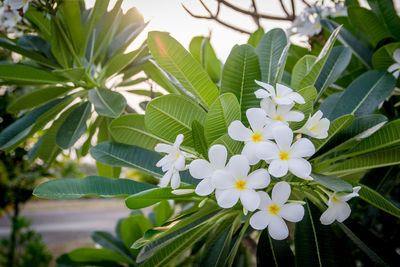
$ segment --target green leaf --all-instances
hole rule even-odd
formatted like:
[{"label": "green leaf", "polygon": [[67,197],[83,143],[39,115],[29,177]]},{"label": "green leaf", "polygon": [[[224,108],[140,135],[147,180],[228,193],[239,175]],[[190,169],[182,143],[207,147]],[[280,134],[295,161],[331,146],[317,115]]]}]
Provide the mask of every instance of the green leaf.
[{"label": "green leaf", "polygon": [[164,200],[163,200],[153,209],[155,213],[155,226],[160,226],[164,224],[173,214],[174,213],[174,209],[171,206],[168,201]]},{"label": "green leaf", "polygon": [[117,73],[117,74],[136,59],[140,53],[144,48],[143,47],[136,50],[135,50],[126,54],[116,54],[108,60],[106,64],[102,70],[101,75],[106,79]]},{"label": "green leaf", "polygon": [[315,83],[316,88],[319,96],[322,96],[325,91],[325,89],[338,79],[339,77],[349,64],[352,54],[350,48],[341,46],[339,47],[334,47],[329,55],[325,64]]},{"label": "green leaf", "polygon": [[347,9],[349,19],[351,24],[357,29],[367,36],[369,40],[375,48],[379,42],[384,39],[388,38],[392,36],[388,29],[386,29],[385,25],[381,23],[379,18],[373,11],[360,7],[352,6]]},{"label": "green leaf", "polygon": [[123,95],[117,92],[113,91],[109,89],[95,89],[97,88],[89,90],[89,101],[93,104],[96,111],[100,116],[102,116],[114,118],[118,117],[122,113],[126,106],[127,102]]},{"label": "green leaf", "polygon": [[203,124],[204,124],[206,113],[200,106],[189,98],[184,96],[170,94],[160,97],[149,102],[146,109],[145,120],[146,129],[155,135],[172,143],[178,134],[183,134],[185,137],[183,144],[192,148],[194,144],[191,134],[192,130],[191,126],[193,121],[196,120]]},{"label": "green leaf", "polygon": [[391,33],[393,37],[397,38],[398,41],[400,37],[400,18],[398,14],[394,5],[393,1],[389,0],[370,0],[368,1],[371,6],[372,2],[376,8],[373,8],[374,11],[378,13],[378,15],[383,21],[386,27]]},{"label": "green leaf", "polygon": [[315,206],[308,201],[304,207],[305,209],[305,213],[304,217],[301,221],[296,223],[294,243],[295,243],[295,258],[296,266],[302,267],[303,266],[340,266],[341,262],[339,255],[339,251],[340,247],[335,242],[335,234],[329,226],[322,225],[319,220],[321,213],[316,206]]},{"label": "green leaf", "polygon": [[[372,68],[372,56],[373,52],[366,46],[356,37],[354,36],[348,31],[344,28],[342,28],[338,36],[339,41],[350,48],[354,54],[366,67],[371,68]],[[321,25],[329,31],[332,32],[340,25],[335,22],[327,19],[322,19],[321,21]]]},{"label": "green leaf", "polygon": [[264,29],[261,27],[255,31],[255,32],[251,34],[247,42],[247,43],[255,48],[256,48],[259,43],[263,37],[264,35]]},{"label": "green leaf", "polygon": [[131,209],[138,209],[147,207],[155,204],[161,201],[166,200],[192,200],[195,195],[194,193],[179,195],[173,194],[171,188],[153,188],[148,190],[134,194],[128,197],[125,201],[127,207]]},{"label": "green leaf", "polygon": [[72,251],[67,254],[70,259],[71,260],[75,262],[90,264],[92,264],[98,262],[106,261],[119,262],[129,263],[132,261],[125,260],[127,259],[120,254],[111,250],[102,248],[79,248]]},{"label": "green leaf", "polygon": [[1,63],[0,66],[0,78],[6,80],[21,82],[26,82],[30,84],[55,84],[59,83],[66,82],[66,80],[54,75],[48,71],[36,68],[30,67],[26,65],[19,64]]},{"label": "green leaf", "polygon": [[57,19],[55,15],[51,17],[50,26],[50,37],[51,49],[52,53],[57,60],[60,65],[64,68],[68,68],[72,67],[73,57],[71,57],[71,52],[68,47],[62,34],[59,27],[58,28],[57,23],[59,23],[58,18]]},{"label": "green leaf", "polygon": [[181,44],[164,32],[155,32],[149,32],[147,41],[150,51],[154,58],[161,67],[170,73],[180,82],[182,86],[196,97],[203,104],[207,107],[211,105],[218,97],[218,89],[207,74],[202,68],[200,64],[191,56],[189,52],[185,50]]},{"label": "green leaf", "polygon": [[167,73],[164,72],[154,61],[150,60],[149,60],[142,66],[143,70],[146,74],[148,76],[155,82],[167,91],[167,92],[177,94],[181,94],[181,90],[177,88],[171,80]]},{"label": "green leaf", "polygon": [[138,214],[138,215],[129,216],[129,217],[122,220],[120,224],[119,230],[121,238],[126,248],[130,248],[134,242],[143,236],[145,232],[153,227],[151,223],[147,218],[142,215]]},{"label": "green leaf", "polygon": [[395,87],[396,82],[392,75],[386,72],[374,70],[365,73],[352,82],[339,99],[335,109],[333,110],[331,114],[324,114],[331,120],[332,120],[346,114],[353,114],[357,117],[368,115],[374,111],[378,106],[382,102],[389,96]]},{"label": "green leaf", "polygon": [[140,114],[127,114],[129,115],[124,115],[117,118],[112,121],[109,129],[111,134],[115,141],[126,144],[138,146],[152,151],[157,143],[164,143],[171,144],[168,141],[158,137],[148,132],[145,127],[144,119],[144,115]]},{"label": "green leaf", "polygon": [[36,121],[44,114],[52,108],[61,102],[61,99],[57,99],[45,104],[31,111],[21,118],[11,124],[1,132],[0,137],[0,149],[4,149],[12,146],[15,144],[17,144],[23,140],[28,136]]},{"label": "green leaf", "polygon": [[233,48],[223,68],[221,83],[221,94],[226,93],[232,93],[237,97],[241,110],[241,118],[247,125],[246,110],[253,107],[258,107],[260,101],[256,97],[254,93],[259,86],[255,82],[255,80],[260,80],[261,76],[257,54],[255,52],[254,48],[249,45],[240,45]]},{"label": "green leaf", "polygon": [[300,81],[298,88],[301,88],[315,84],[325,65],[330,54],[334,44],[340,31],[342,27],[343,26],[340,26],[334,30],[327,41],[326,42],[318,56],[308,72],[307,73],[305,77]]},{"label": "green leaf", "polygon": [[228,152],[229,157],[234,156],[232,155],[240,154],[245,143],[231,139],[229,135],[228,134],[224,134],[224,135],[220,137],[213,142],[210,147],[216,144],[220,144],[225,146]]},{"label": "green leaf", "polygon": [[59,7],[59,12],[70,36],[70,38],[74,46],[76,52],[83,51],[82,47],[83,45],[83,28],[81,22],[81,14],[80,5],[78,1],[63,1]]},{"label": "green leaf", "polygon": [[83,75],[84,76],[86,71],[85,67],[80,67],[76,68],[69,68],[65,69],[57,70],[52,71],[52,73],[60,77],[69,81],[77,83],[82,82],[80,81],[84,79]]},{"label": "green leaf", "polygon": [[196,151],[202,155],[203,155],[204,158],[208,159],[208,146],[206,138],[204,132],[204,127],[196,120],[194,120],[192,124],[192,135],[194,143],[194,147]]},{"label": "green leaf", "polygon": [[66,87],[48,86],[50,87],[39,88],[35,88],[31,91],[22,95],[14,100],[7,108],[7,112],[15,112],[35,107],[47,102],[73,89],[70,87]]},{"label": "green leaf", "polygon": [[336,164],[332,166],[330,170],[326,172],[326,174],[339,176],[348,173],[352,173],[359,172],[365,170],[387,166],[399,164],[400,162],[400,147],[396,147],[389,149],[376,151],[361,155]]},{"label": "green leaf", "polygon": [[294,266],[294,256],[286,240],[275,240],[270,237],[267,229],[262,231],[259,239],[257,247],[257,267],[270,266]]},{"label": "green leaf", "polygon": [[102,231],[94,231],[96,232],[92,232],[91,236],[94,242],[95,242],[103,247],[103,248],[108,249],[117,253],[123,256],[130,264],[134,264],[135,260],[133,256],[128,249],[120,239],[118,239],[110,234],[110,233]]},{"label": "green leaf", "polygon": [[313,65],[317,58],[316,56],[312,55],[305,55],[298,61],[297,62],[294,66],[291,77],[291,88],[298,88],[299,84],[301,81],[311,69]]},{"label": "green leaf", "polygon": [[311,140],[315,147],[316,152],[324,146],[331,139],[337,134],[346,129],[352,124],[354,120],[354,116],[352,115],[344,115],[332,121],[329,128],[328,133],[328,137],[324,139],[314,139],[316,138],[311,139]]},{"label": "green leaf", "polygon": [[279,59],[277,66],[277,71],[276,75],[274,79],[274,83],[284,83],[287,81],[282,81],[284,77],[283,76],[285,73],[285,68],[288,57],[289,51],[291,45],[289,42],[285,47]]},{"label": "green leaf", "polygon": [[50,21],[48,18],[45,13],[33,9],[29,9],[28,11],[24,13],[24,17],[28,19],[37,29],[39,29],[40,34],[48,41],[50,41],[51,37],[50,25]]},{"label": "green leaf", "polygon": [[372,59],[372,63],[375,69],[384,70],[386,71],[392,64],[396,63],[393,57],[394,51],[399,48],[400,48],[400,42],[395,42],[397,43],[390,43],[386,45],[379,48],[373,55]]},{"label": "green leaf", "polygon": [[265,34],[257,46],[256,50],[259,60],[260,67],[262,75],[262,81],[272,85],[274,85],[276,75],[278,71],[278,63],[282,53],[284,50],[288,42],[285,32],[281,29],[277,28],[269,31]]},{"label": "green leaf", "polygon": [[310,117],[308,116],[313,114],[313,106],[314,101],[317,97],[317,92],[315,87],[313,86],[309,86],[301,88],[297,91],[304,99],[305,100],[305,104],[296,104],[293,109],[296,110],[300,111],[305,115],[303,121],[297,122],[292,122],[290,125],[293,130],[296,130],[301,128],[305,123],[308,119]]},{"label": "green leaf", "polygon": [[229,93],[225,93],[218,98],[211,106],[207,114],[205,122],[205,132],[207,139],[208,143],[211,143],[228,132],[228,128],[231,123],[235,120],[240,120],[241,116],[240,106],[235,95]]},{"label": "green leaf", "polygon": [[95,196],[105,198],[123,198],[136,193],[156,187],[156,186],[127,179],[118,179],[96,176],[89,176],[85,178],[65,178],[57,179],[45,182],[37,186],[34,190],[33,195],[41,198],[52,199],[76,199],[89,196]]},{"label": "green leaf", "polygon": [[91,114],[91,105],[88,101],[79,106],[70,113],[68,117],[60,127],[57,133],[56,140],[57,145],[64,149],[67,149],[74,145],[77,140],[84,134],[87,128],[86,121]]},{"label": "green leaf", "polygon": [[341,179],[336,177],[323,175],[322,174],[312,173],[310,176],[318,183],[335,192],[349,192],[349,193],[353,192],[353,190],[352,185]]}]

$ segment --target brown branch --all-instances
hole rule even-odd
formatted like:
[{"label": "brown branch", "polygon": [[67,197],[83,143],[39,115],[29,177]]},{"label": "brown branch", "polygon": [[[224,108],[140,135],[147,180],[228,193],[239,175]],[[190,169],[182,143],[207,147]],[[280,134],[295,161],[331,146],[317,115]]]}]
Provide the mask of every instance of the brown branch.
[{"label": "brown branch", "polygon": [[257,8],[255,0],[252,0],[252,4],[254,13],[253,14],[253,18],[255,22],[259,29],[260,25],[260,19]]},{"label": "brown branch", "polygon": [[293,21],[296,17],[296,13],[294,0],[291,0],[292,12],[292,16],[293,20],[292,18]]},{"label": "brown branch", "polygon": [[[246,10],[236,6],[224,0],[216,0],[220,3],[238,12],[248,15],[252,16],[254,15],[253,12],[249,11]],[[282,17],[269,15],[263,14],[258,14],[259,17],[265,19],[276,20],[291,21],[293,20],[292,16]]]},{"label": "brown branch", "polygon": [[279,0],[280,6],[281,4],[282,9],[287,16],[291,16],[285,6],[283,0]]},{"label": "brown branch", "polygon": [[303,3],[309,7],[311,7],[311,6],[306,0],[302,0]]}]

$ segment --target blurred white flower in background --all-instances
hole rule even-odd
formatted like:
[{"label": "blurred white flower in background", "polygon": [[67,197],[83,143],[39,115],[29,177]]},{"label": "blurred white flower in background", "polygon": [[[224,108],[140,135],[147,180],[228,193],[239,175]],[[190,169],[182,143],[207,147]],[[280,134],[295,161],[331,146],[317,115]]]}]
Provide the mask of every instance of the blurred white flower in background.
[{"label": "blurred white flower in background", "polygon": [[390,66],[389,67],[387,71],[393,74],[393,76],[397,79],[398,79],[400,72],[400,49],[396,49],[393,54],[393,58],[395,62]]},{"label": "blurred white flower in background", "polygon": [[31,2],[31,0],[8,0],[4,1],[4,3],[6,7],[7,5],[13,10],[18,10],[22,8],[23,12],[26,12],[29,6],[29,2]]}]

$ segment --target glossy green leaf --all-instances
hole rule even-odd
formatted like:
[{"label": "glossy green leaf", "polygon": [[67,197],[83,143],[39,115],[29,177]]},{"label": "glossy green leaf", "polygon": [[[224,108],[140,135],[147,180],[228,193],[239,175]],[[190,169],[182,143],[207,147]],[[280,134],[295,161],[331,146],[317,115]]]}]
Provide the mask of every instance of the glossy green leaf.
[{"label": "glossy green leaf", "polygon": [[297,62],[294,66],[291,77],[291,88],[298,88],[299,84],[301,81],[311,69],[311,66],[312,68],[314,62],[316,61],[317,57],[313,55],[305,55],[298,61]]},{"label": "glossy green leaf", "polygon": [[91,105],[89,102],[85,102],[72,111],[68,117],[60,127],[57,133],[56,140],[57,145],[64,149],[67,149],[74,145],[77,140],[84,134],[87,128],[86,121],[91,114]]},{"label": "glossy green leaf", "polygon": [[167,200],[162,200],[156,207],[155,206],[153,210],[155,213],[155,226],[160,226],[164,224],[173,214],[174,213],[174,209],[171,206]]},{"label": "glossy green leaf", "polygon": [[49,42],[51,38],[50,21],[46,15],[46,14],[40,11],[32,9],[29,9],[28,11],[24,13],[24,17],[28,19],[40,32],[41,35]]},{"label": "glossy green leaf", "polygon": [[197,152],[201,154],[204,158],[208,159],[208,144],[205,136],[204,129],[203,125],[201,124],[196,120],[194,120],[192,124],[192,135],[194,143],[194,147]]},{"label": "glossy green leaf", "polygon": [[86,264],[93,264],[97,262],[109,261],[116,262],[130,263],[131,261],[126,260],[122,255],[118,253],[108,249],[100,248],[79,248],[72,251],[67,254],[70,259],[75,262]]},{"label": "glossy green leaf", "polygon": [[308,120],[309,116],[313,114],[313,106],[314,101],[317,97],[317,92],[315,87],[313,86],[308,86],[302,88],[297,91],[304,99],[306,103],[304,104],[296,104],[293,108],[293,110],[297,110],[302,112],[305,115],[303,121],[297,122],[291,122],[290,127],[294,130],[300,129],[305,123]]},{"label": "glossy green leaf", "polygon": [[352,185],[343,180],[339,178],[332,176],[328,176],[320,174],[314,173],[313,172],[310,176],[318,183],[335,192],[349,192],[349,193],[353,192]]},{"label": "glossy green leaf", "polygon": [[228,134],[224,134],[224,135],[220,137],[213,142],[210,147],[216,144],[220,144],[225,146],[228,152],[229,157],[238,154],[240,154],[245,143],[231,139],[229,135]]},{"label": "glossy green leaf", "polygon": [[117,118],[112,121],[109,129],[115,141],[126,144],[138,146],[152,151],[157,143],[171,143],[148,132],[145,127],[144,119],[144,115],[140,114],[127,114],[129,115],[124,115]]},{"label": "glossy green leaf", "polygon": [[61,28],[64,32],[64,30],[61,25],[59,27],[60,22],[57,20],[59,19],[54,16],[52,16],[50,22],[50,37],[51,49],[52,53],[57,60],[60,65],[64,68],[68,68],[72,67],[72,64],[73,58],[70,53],[71,52],[68,47],[65,41],[65,39],[61,32]]},{"label": "glossy green leaf", "polygon": [[192,148],[194,144],[191,134],[192,130],[191,125],[194,120],[198,121],[202,124],[204,124],[206,113],[198,104],[187,97],[183,96],[170,94],[160,97],[149,102],[146,109],[145,120],[146,129],[155,135],[172,143],[178,134],[183,134],[185,138],[183,144]]},{"label": "glossy green leaf", "polygon": [[255,31],[255,32],[251,34],[247,42],[247,43],[255,48],[256,48],[259,43],[263,37],[265,33],[263,28],[261,27]]},{"label": "glossy green leaf", "polygon": [[395,50],[400,48],[400,42],[395,42],[397,43],[390,43],[386,45],[379,48],[373,55],[372,59],[372,63],[375,69],[384,70],[386,71],[392,64],[396,63],[393,57],[394,52]]},{"label": "glossy green leaf", "polygon": [[26,82],[30,84],[44,83],[45,84],[54,84],[59,83],[66,82],[66,80],[52,74],[48,71],[20,64],[16,64],[2,63],[0,66],[0,78],[6,80],[21,82]]},{"label": "glossy green leaf", "polygon": [[211,106],[207,114],[205,122],[205,131],[208,143],[211,143],[220,137],[228,132],[228,128],[231,123],[235,120],[240,120],[241,114],[240,106],[237,99],[233,94],[229,93],[225,93],[218,98]]},{"label": "glossy green leaf", "polygon": [[171,80],[170,76],[164,71],[153,61],[149,60],[143,65],[143,69],[147,76],[149,77],[155,82],[167,91],[167,92],[176,94],[180,94],[182,92],[177,87]]},{"label": "glossy green leaf", "polygon": [[255,80],[261,80],[261,76],[257,54],[255,52],[254,48],[249,45],[240,45],[233,48],[223,68],[221,83],[221,94],[228,93],[232,93],[237,97],[241,110],[241,118],[243,122],[247,123],[246,110],[253,107],[259,107],[260,100],[256,98],[254,93],[259,87],[255,82]]},{"label": "glossy green leaf", "polygon": [[266,33],[258,44],[256,49],[259,60],[260,67],[262,75],[262,81],[274,85],[276,75],[278,71],[278,63],[282,53],[284,49],[288,42],[286,34],[282,29],[277,28],[271,30]]},{"label": "glossy green leaf", "polygon": [[286,240],[276,240],[270,237],[267,229],[262,231],[262,232],[257,245],[257,255],[256,253],[257,261],[257,267],[270,266],[294,266],[294,256]]},{"label": "glossy green leaf", "polygon": [[92,232],[91,236],[94,242],[95,242],[103,247],[103,248],[108,249],[117,253],[118,253],[124,257],[130,264],[134,264],[135,260],[133,256],[128,249],[121,240],[111,235],[110,233],[102,231],[94,231],[96,232]]},{"label": "glossy green leaf", "polygon": [[143,48],[139,48],[138,50],[135,50],[126,54],[117,54],[108,60],[102,71],[102,75],[107,79],[108,78],[114,74],[118,73],[127,66],[135,60],[138,56]]},{"label": "glossy green leaf", "polygon": [[121,238],[126,248],[130,248],[134,242],[143,236],[145,232],[153,227],[153,226],[149,220],[145,217],[143,215],[137,214],[138,215],[129,216],[129,217],[122,220],[120,224],[119,230]]},{"label": "glossy green leaf", "polygon": [[72,68],[57,70],[52,71],[52,73],[60,77],[69,81],[77,83],[84,79],[84,77],[86,70],[84,67],[80,67],[76,68]]},{"label": "glossy green leaf", "polygon": [[89,90],[89,100],[94,106],[94,108],[99,115],[102,116],[114,118],[119,116],[125,108],[127,103],[123,95],[117,92],[113,91],[109,89],[95,89],[97,88]]},{"label": "glossy green leaf", "polygon": [[66,28],[72,42],[74,46],[76,52],[83,51],[82,47],[83,43],[83,28],[81,22],[81,13],[80,6],[78,1],[63,1],[59,7],[59,12],[63,19]]},{"label": "glossy green leaf", "polygon": [[33,193],[37,197],[49,199],[77,199],[82,197],[93,196],[108,198],[122,198],[146,190],[157,187],[156,186],[127,179],[118,179],[96,176],[89,176],[85,178],[65,178],[57,179],[45,182],[36,187]]},{"label": "glossy green leaf", "polygon": [[[274,83],[284,83],[289,84],[289,82],[284,80],[285,68],[289,53],[289,50],[291,45],[292,44],[288,43],[283,50],[283,51],[279,59],[277,66],[277,72],[274,79]],[[289,79],[286,80],[290,80],[290,77]]]},{"label": "glossy green leaf", "polygon": [[377,12],[379,17],[381,17],[386,27],[397,40],[400,40],[400,18],[392,0],[368,0],[369,4],[372,5],[373,2],[376,8],[373,8],[375,12]]},{"label": "glossy green leaf", "polygon": [[353,114],[358,117],[371,114],[378,106],[382,102],[391,94],[395,86],[395,80],[391,74],[381,71],[372,70],[365,73],[352,82],[340,97],[336,107],[331,114],[325,114],[331,120],[332,120],[346,114]]},{"label": "glossy green leaf", "polygon": [[159,65],[174,76],[186,90],[195,95],[198,100],[207,107],[211,105],[218,98],[218,89],[207,74],[202,68],[200,64],[191,56],[189,52],[184,49],[183,46],[165,32],[154,32],[149,32],[148,39],[148,45],[151,53]]}]

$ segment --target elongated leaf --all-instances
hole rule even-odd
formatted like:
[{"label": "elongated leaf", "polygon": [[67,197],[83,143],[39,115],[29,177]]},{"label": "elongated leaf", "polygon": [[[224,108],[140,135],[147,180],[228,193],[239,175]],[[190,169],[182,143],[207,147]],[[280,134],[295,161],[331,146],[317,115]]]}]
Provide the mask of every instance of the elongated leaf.
[{"label": "elongated leaf", "polygon": [[255,48],[256,48],[259,43],[263,37],[264,35],[264,29],[261,27],[255,31],[255,32],[251,34],[247,42],[247,43]]},{"label": "elongated leaf", "polygon": [[57,60],[60,65],[64,68],[68,68],[72,67],[73,56],[72,58],[70,52],[70,51],[60,30],[64,31],[64,30],[60,24],[59,26],[60,23],[56,17],[57,16],[52,16],[50,22],[50,37],[51,49],[52,53]]},{"label": "elongated leaf", "polygon": [[126,54],[117,54],[114,56],[109,60],[107,62],[102,71],[102,74],[106,79],[114,74],[118,73],[119,72],[135,60],[140,54],[143,48],[139,48],[138,50],[135,50]]},{"label": "elongated leaf", "polygon": [[391,94],[395,86],[395,80],[392,75],[386,72],[373,70],[365,73],[352,82],[340,97],[335,108],[330,115],[326,114],[329,119],[332,120],[346,114],[353,114],[357,117],[368,115],[374,111],[378,106],[382,102]]},{"label": "elongated leaf", "polygon": [[342,175],[346,173],[350,173],[359,172],[365,170],[387,166],[395,165],[400,163],[400,147],[395,147],[395,148],[377,151],[355,157],[334,165],[331,170],[327,171],[327,175]]},{"label": "elongated leaf", "polygon": [[163,200],[189,200],[193,199],[194,193],[182,195],[178,195],[171,193],[172,189],[170,188],[152,188],[152,189],[141,192],[134,194],[127,198],[125,202],[127,206],[131,209],[138,209],[150,206],[159,202]]},{"label": "elongated leaf", "polygon": [[63,1],[59,7],[59,11],[63,19],[68,32],[71,38],[70,38],[74,46],[76,52],[82,51],[83,34],[83,30],[81,22],[81,13],[80,6],[78,1]]},{"label": "elongated leaf", "polygon": [[335,192],[349,192],[349,193],[353,192],[353,190],[351,184],[350,184],[345,181],[341,179],[336,177],[323,175],[315,173],[312,173],[311,176],[316,182],[322,185]]},{"label": "elongated leaf", "polygon": [[184,88],[193,94],[207,107],[211,105],[218,97],[218,90],[210,78],[197,61],[174,39],[164,32],[150,32],[148,36],[148,45],[151,53],[159,65],[174,76],[181,84]]},{"label": "elongated leaf", "polygon": [[329,55],[325,64],[315,83],[315,86],[318,92],[318,95],[321,96],[324,92],[326,88],[336,81],[349,64],[351,57],[351,52],[350,48],[346,47],[334,47]]},{"label": "elongated leaf", "polygon": [[118,239],[110,234],[110,233],[102,231],[96,231],[91,234],[92,239],[98,244],[102,247],[118,253],[124,257],[129,263],[134,264],[135,260],[133,256],[130,252],[125,246],[122,240]]},{"label": "elongated leaf", "polygon": [[[286,62],[288,57],[289,51],[291,45],[292,44],[288,43],[283,50],[283,51],[279,59],[277,66],[277,71],[276,75],[274,79],[274,83],[285,83],[289,84],[289,82],[285,81],[284,77],[285,71]],[[288,78],[287,80],[289,80]]]},{"label": "elongated leaf", "polygon": [[124,244],[126,248],[130,248],[135,241],[143,236],[145,232],[153,227],[152,223],[145,217],[141,214],[137,214],[124,219],[121,221],[119,229],[120,237],[124,243]]},{"label": "elongated leaf", "polygon": [[231,139],[229,135],[227,134],[225,134],[214,141],[211,145],[212,146],[216,144],[220,144],[225,146],[228,152],[228,155],[231,156],[238,154],[240,154],[245,143]]},{"label": "elongated leaf", "polygon": [[174,84],[171,80],[167,73],[160,68],[154,61],[150,60],[148,60],[142,67],[147,76],[148,76],[159,85],[164,88],[167,92],[176,94],[180,94],[182,92]]},{"label": "elongated leaf", "polygon": [[74,145],[77,140],[84,134],[87,128],[86,121],[91,113],[91,105],[89,102],[85,102],[72,111],[68,117],[60,127],[57,133],[56,140],[57,145],[64,149],[67,149]]},{"label": "elongated leaf", "polygon": [[58,87],[50,87],[38,88],[23,95],[14,100],[7,108],[7,112],[14,112],[35,107],[42,104],[47,102],[67,92],[73,88],[67,87]]},{"label": "elongated leaf", "polygon": [[123,256],[118,253],[111,250],[106,249],[102,248],[79,248],[72,251],[67,254],[71,261],[77,262],[85,264],[93,264],[97,262],[110,261],[115,262],[119,262],[130,263],[130,261],[126,260]]},{"label": "elongated leaf", "polygon": [[294,256],[286,240],[278,240],[272,239],[269,235],[268,230],[263,230],[259,239],[257,247],[257,267],[270,266],[294,266]]},{"label": "elongated leaf", "polygon": [[93,104],[96,111],[99,115],[107,117],[111,117],[113,118],[117,117],[122,113],[126,106],[126,100],[123,95],[108,89],[96,89],[96,88],[89,91],[89,101]]},{"label": "elongated leaf", "polygon": [[317,97],[317,92],[314,86],[309,86],[301,88],[297,91],[304,99],[306,103],[304,104],[296,104],[293,108],[293,110],[297,110],[302,112],[304,114],[304,118],[303,121],[297,122],[292,122],[290,125],[293,130],[296,130],[301,128],[305,123],[308,120],[309,116],[313,114],[313,106],[314,101]]},{"label": "elongated leaf", "polygon": [[394,53],[396,49],[400,48],[400,42],[395,42],[397,43],[390,43],[378,49],[373,55],[372,59],[372,63],[375,69],[384,70],[386,71],[392,64],[396,63],[393,57]]},{"label": "elongated leaf", "polygon": [[339,251],[340,247],[335,244],[335,234],[329,226],[322,225],[319,220],[321,213],[316,206],[307,201],[307,205],[305,205],[305,213],[304,218],[300,222],[296,223],[295,234],[295,258],[296,266],[302,267],[303,266],[340,266],[341,262]]},{"label": "elongated leaf", "polygon": [[171,206],[167,200],[162,200],[156,207],[155,206],[153,210],[155,213],[155,226],[160,226],[164,224],[173,214],[174,213],[174,209]]},{"label": "elongated leaf", "polygon": [[194,143],[194,147],[196,151],[202,155],[203,155],[204,158],[208,159],[208,146],[206,138],[204,132],[204,127],[196,120],[194,120],[192,124],[192,135]]},{"label": "elongated leaf", "polygon": [[202,124],[204,124],[206,113],[200,106],[189,98],[183,96],[170,94],[160,97],[149,102],[146,109],[145,120],[146,129],[155,135],[170,142],[174,142],[177,135],[182,133],[185,137],[183,145],[193,147],[193,139],[191,135],[191,125],[194,120],[198,120]]},{"label": "elongated leaf", "polygon": [[394,6],[394,2],[391,0],[370,0],[368,1],[371,6],[372,2],[376,8],[373,8],[375,12],[378,12],[378,16],[383,19],[384,23],[386,27],[391,33],[393,37],[397,38],[397,40],[400,40],[400,18]]},{"label": "elongated leaf", "polygon": [[28,19],[40,32],[43,37],[48,41],[50,41],[51,37],[50,25],[50,21],[47,16],[43,12],[32,9],[29,9],[28,11],[24,13],[24,17]]},{"label": "elongated leaf", "polygon": [[49,199],[76,199],[88,196],[96,196],[106,198],[123,198],[129,195],[157,187],[153,185],[126,179],[116,179],[98,176],[89,176],[85,178],[67,178],[57,179],[45,182],[36,187],[33,193],[37,197]]},{"label": "elongated leaf", "polygon": [[240,120],[241,116],[240,106],[235,95],[229,93],[225,93],[218,98],[211,106],[207,114],[205,122],[205,131],[208,143],[211,143],[223,135],[227,133],[228,128],[231,122],[235,120]]},{"label": "elongated leaf", "polygon": [[257,54],[255,52],[254,48],[249,45],[241,45],[233,48],[223,68],[221,83],[221,93],[232,93],[237,97],[241,110],[241,120],[247,124],[246,110],[253,107],[259,107],[259,99],[256,98],[254,93],[259,86],[255,82],[255,80],[260,80],[261,76]]},{"label": "elongated leaf", "polygon": [[110,129],[111,134],[115,141],[126,144],[138,146],[152,151],[157,143],[169,143],[168,141],[158,137],[148,132],[145,127],[144,119],[144,115],[140,114],[128,114],[115,119],[111,122]]},{"label": "elongated leaf", "polygon": [[67,80],[54,75],[47,71],[35,68],[20,64],[0,63],[0,78],[6,80],[28,82],[26,83],[33,84],[41,83],[48,84],[54,84],[64,82]]},{"label": "elongated leaf", "polygon": [[277,28],[273,29],[266,33],[258,44],[256,49],[259,60],[260,67],[262,75],[262,81],[272,85],[275,81],[276,75],[278,71],[278,63],[282,53],[288,41],[285,32],[281,29]]},{"label": "elongated leaf", "polygon": [[312,55],[305,55],[298,61],[297,62],[294,66],[291,77],[291,87],[294,88],[298,88],[299,84],[301,81],[311,69],[313,65],[317,58],[316,56]]}]

